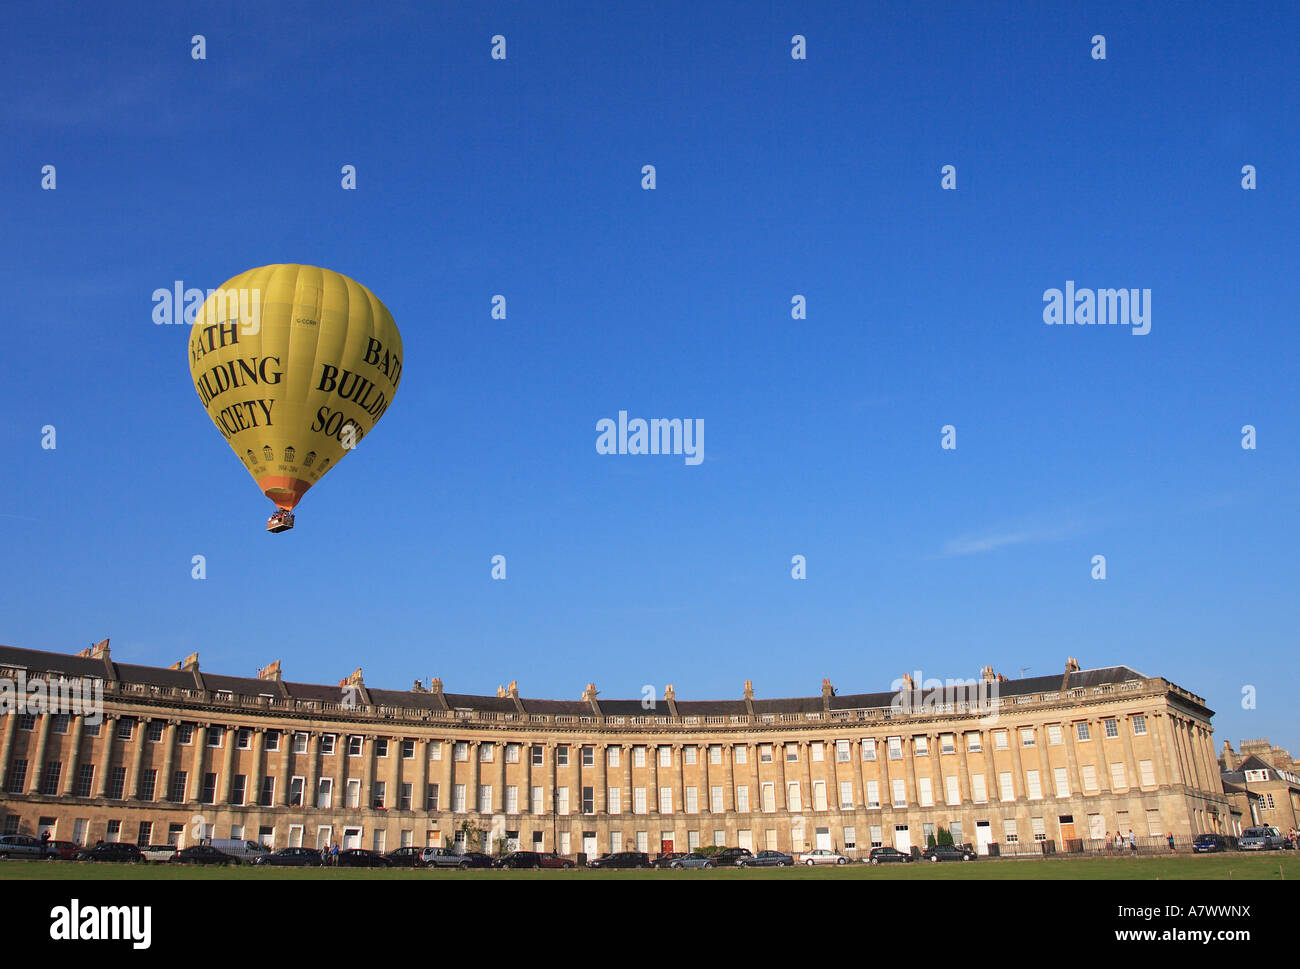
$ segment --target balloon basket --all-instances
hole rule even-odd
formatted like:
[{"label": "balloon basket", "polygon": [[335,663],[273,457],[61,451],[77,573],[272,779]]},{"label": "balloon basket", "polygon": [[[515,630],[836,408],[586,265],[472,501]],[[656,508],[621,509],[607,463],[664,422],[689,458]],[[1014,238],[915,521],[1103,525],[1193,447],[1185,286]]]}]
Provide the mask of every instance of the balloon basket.
[{"label": "balloon basket", "polygon": [[266,527],[268,532],[273,533],[277,533],[289,530],[294,527],[294,517],[292,513],[285,510],[279,510],[268,519]]}]

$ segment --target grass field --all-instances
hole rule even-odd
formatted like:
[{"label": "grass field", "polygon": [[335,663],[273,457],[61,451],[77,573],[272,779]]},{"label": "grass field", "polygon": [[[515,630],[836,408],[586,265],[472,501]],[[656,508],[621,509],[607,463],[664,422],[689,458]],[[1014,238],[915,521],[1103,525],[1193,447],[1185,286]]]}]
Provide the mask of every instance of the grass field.
[{"label": "grass field", "polygon": [[510,881],[612,879],[663,880],[917,880],[1092,880],[1115,881],[1144,880],[1282,880],[1300,877],[1300,867],[1290,854],[1271,853],[1255,855],[1230,854],[1194,856],[1009,860],[930,864],[924,863],[781,869],[720,869],[709,871],[608,871],[581,869],[562,871],[306,869],[265,868],[245,866],[227,868],[191,866],[9,861],[0,862],[0,880],[73,880],[80,881],[139,880],[313,880],[336,881],[373,880],[487,880]]}]

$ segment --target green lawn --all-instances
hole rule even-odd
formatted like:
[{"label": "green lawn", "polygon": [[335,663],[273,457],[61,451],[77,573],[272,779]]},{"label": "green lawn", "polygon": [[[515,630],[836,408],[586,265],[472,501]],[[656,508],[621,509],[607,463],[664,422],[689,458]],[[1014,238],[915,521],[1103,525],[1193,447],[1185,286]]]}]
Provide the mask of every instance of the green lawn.
[{"label": "green lawn", "polygon": [[654,880],[730,879],[735,880],[772,879],[1035,880],[1143,880],[1232,879],[1277,880],[1300,877],[1300,866],[1291,852],[1250,855],[1232,854],[1104,858],[985,860],[969,863],[922,863],[809,868],[694,871],[606,871],[581,869],[565,871],[426,870],[306,869],[268,869],[249,866],[214,868],[168,865],[133,865],[92,863],[0,861],[0,880],[225,880],[258,879],[281,880],[322,879],[335,881],[428,879],[441,880],[552,880],[632,878]]}]

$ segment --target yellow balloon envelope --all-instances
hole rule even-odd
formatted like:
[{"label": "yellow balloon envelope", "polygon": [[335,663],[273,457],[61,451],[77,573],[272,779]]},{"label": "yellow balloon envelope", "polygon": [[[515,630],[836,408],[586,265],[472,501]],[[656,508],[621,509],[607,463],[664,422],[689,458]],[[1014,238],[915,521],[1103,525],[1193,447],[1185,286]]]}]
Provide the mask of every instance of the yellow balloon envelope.
[{"label": "yellow balloon envelope", "polygon": [[368,288],[334,271],[305,265],[279,264],[248,270],[207,295],[192,327],[188,345],[191,376],[210,418],[262,490],[292,527],[291,512],[305,492],[336,465],[374,426],[394,399],[403,372],[401,336],[388,309]]}]

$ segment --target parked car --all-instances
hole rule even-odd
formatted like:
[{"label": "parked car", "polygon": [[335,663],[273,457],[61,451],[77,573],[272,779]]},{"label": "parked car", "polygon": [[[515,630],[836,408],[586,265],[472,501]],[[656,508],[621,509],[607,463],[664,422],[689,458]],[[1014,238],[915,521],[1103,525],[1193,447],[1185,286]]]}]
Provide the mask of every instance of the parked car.
[{"label": "parked car", "polygon": [[207,843],[212,847],[223,853],[244,861],[250,861],[256,858],[270,853],[270,848],[258,842],[239,839],[214,839]]},{"label": "parked car", "polygon": [[406,846],[388,852],[386,856],[391,867],[425,867],[424,853],[427,849],[416,846]]},{"label": "parked car", "polygon": [[50,848],[48,842],[44,843],[33,837],[21,835],[9,835],[0,837],[0,858],[36,860],[57,857],[57,850]]},{"label": "parked car", "polygon": [[1208,833],[1197,835],[1193,843],[1193,853],[1203,853],[1220,852],[1229,850],[1229,842],[1225,835]]},{"label": "parked car", "polygon": [[868,860],[873,865],[896,862],[908,863],[913,860],[912,855],[900,851],[893,847],[883,846],[871,849]]},{"label": "parked car", "polygon": [[735,847],[737,848],[725,848],[713,855],[711,859],[716,867],[739,866],[741,860],[748,860],[754,857],[753,853],[748,849]]},{"label": "parked car", "polygon": [[978,856],[976,852],[967,846],[953,845],[937,845],[925,849],[921,855],[923,859],[931,862],[952,861],[975,861]]},{"label": "parked car", "polygon": [[830,849],[816,849],[800,855],[798,860],[802,864],[810,866],[819,865],[847,865],[851,859]]},{"label": "parked car", "polygon": [[252,859],[251,864],[258,866],[317,867],[324,865],[324,861],[319,850],[302,847],[287,847]]},{"label": "parked car", "polygon": [[673,869],[712,869],[716,867],[711,858],[697,853],[691,853],[675,858],[668,866]]},{"label": "parked car", "polygon": [[644,852],[630,851],[623,851],[606,854],[590,862],[588,867],[597,868],[620,869],[647,869],[652,867],[648,854]]},{"label": "parked car", "polygon": [[385,855],[366,849],[352,848],[339,851],[336,863],[337,867],[386,868],[391,866],[389,860]]},{"label": "parked car", "polygon": [[174,845],[148,845],[140,849],[145,861],[154,863],[170,862],[176,855],[179,849]]},{"label": "parked car", "polygon": [[74,860],[92,862],[111,862],[144,863],[146,859],[135,844],[119,842],[101,842],[93,847],[82,849],[75,853]]},{"label": "parked car", "polygon": [[241,859],[225,852],[211,845],[200,844],[184,848],[177,852],[170,862],[176,864],[209,865],[215,864],[228,865],[241,865]]},{"label": "parked car", "polygon": [[486,855],[477,852],[457,853],[449,847],[434,847],[425,849],[423,856],[426,867],[463,869],[481,867],[491,867],[492,859]]},{"label": "parked car", "polygon": [[566,859],[552,853],[543,853],[532,851],[516,851],[508,854],[494,863],[494,867],[513,869],[530,869],[553,868],[571,869],[575,867],[574,861]]},{"label": "parked car", "polygon": [[1238,848],[1243,851],[1250,850],[1274,850],[1282,848],[1285,841],[1278,828],[1270,826],[1258,826],[1245,829],[1238,840]]},{"label": "parked car", "polygon": [[764,850],[749,858],[741,857],[736,861],[735,866],[744,868],[755,867],[786,867],[793,866],[794,860],[792,855],[772,850]]},{"label": "parked car", "polygon": [[656,857],[652,862],[652,866],[657,869],[666,869],[672,867],[672,862],[678,859],[686,857],[689,853],[687,852],[666,852]]},{"label": "parked car", "polygon": [[73,857],[82,847],[74,842],[66,841],[56,841],[52,840],[45,843],[47,850],[53,850],[54,853],[48,857],[60,860],[72,860]]}]

